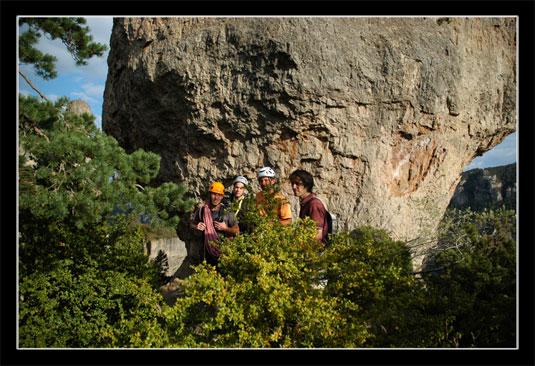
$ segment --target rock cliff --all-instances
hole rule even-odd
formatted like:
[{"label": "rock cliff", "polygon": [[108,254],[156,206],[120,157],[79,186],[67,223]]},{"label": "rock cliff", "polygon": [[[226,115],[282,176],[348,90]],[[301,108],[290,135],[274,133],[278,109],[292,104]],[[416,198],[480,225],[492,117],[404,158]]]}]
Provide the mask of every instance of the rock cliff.
[{"label": "rock cliff", "polygon": [[94,115],[93,114],[89,105],[86,101],[80,99],[76,99],[69,102],[66,108],[67,111],[78,115],[81,115],[85,113],[90,115]]},{"label": "rock cliff", "polygon": [[[387,229],[395,239],[409,240],[434,230],[450,200],[464,168],[471,160],[499,143],[516,129],[516,18],[306,18],[115,18],[113,27],[103,110],[103,130],[116,138],[127,151],[143,148],[160,154],[162,158],[160,181],[185,182],[195,196],[203,195],[210,180],[220,179],[228,186],[236,174],[254,179],[257,167],[270,164],[280,174],[285,192],[290,196],[295,214],[299,207],[285,178],[296,168],[306,169],[315,176],[318,194],[337,217],[341,229],[367,224]],[[415,252],[415,266],[419,266],[424,247]]]},{"label": "rock cliff", "polygon": [[460,183],[457,186],[448,208],[454,208],[461,209],[470,208],[476,211],[480,211],[484,209],[490,209],[502,207],[509,209],[516,209],[516,163],[507,165],[482,169],[474,169],[463,172]]}]

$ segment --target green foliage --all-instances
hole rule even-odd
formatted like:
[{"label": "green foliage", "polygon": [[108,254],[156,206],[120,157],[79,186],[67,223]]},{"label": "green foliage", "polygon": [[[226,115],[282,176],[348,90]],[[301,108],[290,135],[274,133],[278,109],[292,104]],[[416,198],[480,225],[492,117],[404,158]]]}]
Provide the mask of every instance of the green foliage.
[{"label": "green foliage", "polygon": [[22,299],[28,298],[31,303],[27,304],[21,299],[20,322],[20,346],[25,347],[51,347],[58,348],[73,347],[77,348],[114,347],[158,347],[163,344],[166,336],[158,322],[161,315],[157,305],[160,295],[151,288],[149,284],[141,280],[134,281],[123,274],[112,272],[86,272],[77,278],[73,278],[68,268],[60,272],[56,271],[49,273],[36,273],[21,283],[20,288]]},{"label": "green foliage", "polygon": [[294,226],[283,226],[277,223],[270,223],[268,219],[260,221],[253,233],[239,236],[232,240],[225,240],[221,245],[223,255],[220,260],[219,272],[207,264],[197,266],[195,274],[185,281],[185,296],[179,299],[169,311],[171,344],[181,347],[319,347],[336,344],[340,322],[336,312],[336,299],[325,297],[320,289],[315,288],[322,266],[320,251],[321,245],[314,240],[315,226],[311,220],[299,221]]},{"label": "green foliage", "polygon": [[443,238],[440,245],[445,248],[436,255],[431,265],[437,270],[431,271],[425,276],[436,302],[435,306],[445,313],[457,335],[450,346],[467,347],[514,347],[516,336],[516,213],[511,210],[500,209],[475,213],[469,210],[463,211],[452,210],[448,213],[447,222],[456,222],[454,234]]},{"label": "green foliage", "polygon": [[[331,296],[343,300],[340,312],[347,321],[348,326],[353,327],[357,324],[365,324],[370,335],[362,345],[366,347],[423,347],[432,345],[431,333],[422,331],[422,322],[427,316],[425,308],[425,290],[422,283],[413,275],[410,254],[404,243],[390,239],[386,232],[369,227],[363,227],[348,233],[341,233],[336,236],[331,247],[324,253],[329,264],[327,271],[328,284],[325,291]],[[351,335],[352,331],[349,327],[345,333]]]},{"label": "green foliage", "polygon": [[[51,222],[60,222],[80,228],[93,225],[111,217],[118,210],[138,215],[142,213],[152,218],[153,224],[174,227],[178,222],[179,213],[187,210],[192,202],[182,199],[186,189],[170,182],[155,188],[149,187],[143,188],[140,184],[146,184],[158,174],[160,157],[153,153],[139,150],[129,155],[119,146],[115,139],[99,131],[83,117],[60,112],[66,100],[54,105],[48,102],[40,102],[32,97],[20,96],[20,115],[22,129],[27,132],[21,134],[20,144],[22,152],[19,167],[21,173],[20,190],[21,188],[20,211],[38,219],[45,219]],[[39,134],[31,133],[30,124],[44,129]]]},{"label": "green foliage", "polygon": [[178,224],[180,215],[185,212],[191,211],[193,205],[192,200],[185,200],[184,197],[186,190],[185,186],[167,182],[155,188],[147,186],[146,191],[148,199],[144,203],[144,208],[145,212],[155,212],[157,220],[153,220],[153,226],[163,227],[167,226],[176,227]]},{"label": "green foliage", "polygon": [[[99,253],[85,257],[77,256],[54,260],[47,270],[34,271],[20,278],[20,327],[19,329],[21,347],[131,347],[161,346],[166,337],[160,324],[162,320],[161,308],[157,305],[161,300],[161,295],[153,289],[155,284],[150,282],[157,270],[143,255],[144,238],[139,230],[127,230],[123,223],[122,232],[117,239],[102,247]],[[87,248],[88,244],[80,241],[78,245]]]},{"label": "green foliage", "polygon": [[63,43],[78,65],[86,65],[88,59],[94,56],[101,56],[107,49],[106,45],[92,42],[92,37],[89,33],[89,28],[84,26],[87,21],[83,18],[39,18],[20,18],[19,26],[24,27],[29,27],[19,36],[19,60],[23,63],[33,64],[36,70],[37,74],[45,79],[51,79],[57,76],[55,65],[57,58],[49,54],[44,54],[34,47],[38,42],[40,37],[44,34],[53,40],[58,38]]},{"label": "green foliage", "polygon": [[[150,261],[144,253],[144,246],[150,233],[174,230],[180,215],[190,209],[191,201],[183,199],[186,188],[170,183],[157,187],[146,186],[159,172],[160,156],[140,150],[128,155],[115,140],[95,128],[93,116],[86,114],[80,116],[66,112],[67,98],[61,98],[55,103],[41,102],[34,97],[19,97],[19,347],[164,347],[167,341],[161,304],[163,299],[157,289],[161,283],[164,260]],[[19,24],[29,26],[20,38],[20,61],[34,64],[39,75],[46,79],[55,77],[55,57],[41,53],[33,47],[42,33],[61,39],[79,66],[94,55],[102,55],[106,47],[92,42],[83,18],[22,18]],[[140,218],[150,222],[140,226]]]},{"label": "green foliage", "polygon": [[[65,98],[56,103],[40,102],[35,98],[20,96],[19,201],[19,234],[20,346],[25,347],[160,347],[165,343],[166,337],[160,323],[164,322],[159,304],[163,299],[157,290],[161,280],[161,269],[144,254],[147,226],[153,231],[174,230],[179,216],[190,208],[191,202],[183,198],[185,188],[171,183],[156,187],[143,188],[140,184],[147,184],[158,174],[160,158],[156,154],[138,151],[131,155],[126,154],[116,141],[95,128],[89,115],[78,116],[64,112]],[[139,220],[141,214],[150,218],[151,224],[140,225]]]},{"label": "green foliage", "polygon": [[450,250],[440,252],[436,263],[455,269],[418,277],[413,273],[409,250],[402,242],[392,240],[384,231],[366,227],[334,236],[332,246],[323,251],[314,238],[314,223],[308,219],[297,221],[293,226],[282,226],[266,217],[256,219],[255,231],[223,242],[221,246],[223,254],[217,270],[205,264],[197,267],[194,275],[184,281],[184,294],[166,313],[170,344],[175,347],[462,347],[513,346],[515,317],[514,272],[514,214],[502,212],[474,214],[473,225],[462,219],[454,220],[448,231],[454,239],[463,236],[462,230],[469,230],[470,234],[465,255],[472,259],[461,265]]}]

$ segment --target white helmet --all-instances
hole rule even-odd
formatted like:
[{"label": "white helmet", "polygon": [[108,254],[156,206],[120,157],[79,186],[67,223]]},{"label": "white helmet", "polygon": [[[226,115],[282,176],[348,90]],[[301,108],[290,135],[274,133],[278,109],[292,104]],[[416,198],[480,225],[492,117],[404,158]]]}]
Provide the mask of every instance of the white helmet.
[{"label": "white helmet", "polygon": [[269,167],[263,167],[259,169],[257,175],[258,178],[266,177],[270,177],[272,178],[276,177],[276,175],[273,169]]},{"label": "white helmet", "polygon": [[232,183],[233,185],[238,182],[239,182],[245,185],[245,186],[248,185],[248,181],[245,177],[241,176],[237,176]]}]

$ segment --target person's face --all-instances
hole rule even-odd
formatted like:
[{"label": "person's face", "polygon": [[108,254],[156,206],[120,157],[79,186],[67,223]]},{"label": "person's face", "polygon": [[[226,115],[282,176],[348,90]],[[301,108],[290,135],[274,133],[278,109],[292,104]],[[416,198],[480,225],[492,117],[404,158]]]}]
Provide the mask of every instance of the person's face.
[{"label": "person's face", "polygon": [[298,197],[298,198],[302,198],[306,196],[309,193],[305,186],[303,185],[302,180],[298,177],[296,177],[291,180],[291,185],[294,195]]},{"label": "person's face", "polygon": [[268,177],[262,177],[258,179],[259,184],[262,190],[263,190],[270,186],[274,183],[275,179]]},{"label": "person's face", "polygon": [[235,198],[239,198],[243,196],[245,191],[245,186],[244,184],[240,182],[236,182],[234,185],[233,189],[233,193]]},{"label": "person's face", "polygon": [[210,201],[213,206],[216,206],[220,204],[223,198],[223,195],[217,193],[211,192],[210,193]]}]

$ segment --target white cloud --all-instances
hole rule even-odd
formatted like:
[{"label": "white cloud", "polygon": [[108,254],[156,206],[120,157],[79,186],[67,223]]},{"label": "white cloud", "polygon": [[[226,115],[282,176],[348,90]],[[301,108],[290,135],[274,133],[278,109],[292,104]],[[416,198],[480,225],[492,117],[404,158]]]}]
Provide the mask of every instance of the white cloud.
[{"label": "white cloud", "polygon": [[102,98],[103,97],[104,89],[104,85],[98,85],[91,83],[86,83],[82,85],[82,90],[83,88],[84,92],[91,96],[98,98]]},{"label": "white cloud", "polygon": [[71,72],[79,74],[83,74],[86,78],[90,78],[96,81],[102,81],[106,80],[107,76],[108,67],[107,62],[107,57],[108,53],[107,53],[100,57],[93,57],[87,61],[87,65],[79,66]]},{"label": "white cloud", "polygon": [[52,55],[57,58],[56,65],[56,70],[65,73],[69,73],[74,71],[77,66],[76,65],[74,60],[60,40],[57,39],[53,40],[50,39],[45,36],[42,36],[39,42],[35,47],[43,53]]},{"label": "white cloud", "polygon": [[109,50],[109,45],[113,23],[113,17],[94,17],[89,16],[85,17],[87,21],[87,25],[90,29],[90,33],[93,37],[93,41],[100,43],[106,44]]},{"label": "white cloud", "polygon": [[70,95],[75,98],[83,99],[85,101],[89,103],[97,103],[102,101],[103,97],[104,89],[104,85],[100,84],[95,84],[91,82],[87,82],[79,86],[79,90],[71,92]]},{"label": "white cloud", "polygon": [[107,71],[108,67],[107,62],[110,46],[110,41],[113,22],[113,17],[85,17],[87,21],[87,25],[90,29],[90,33],[93,37],[93,41],[104,44],[109,48],[101,57],[93,56],[91,59],[87,60],[87,65],[78,67],[76,71],[82,73],[87,76],[91,75],[92,80],[105,80],[107,76]]}]

